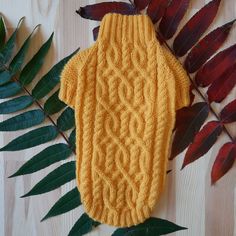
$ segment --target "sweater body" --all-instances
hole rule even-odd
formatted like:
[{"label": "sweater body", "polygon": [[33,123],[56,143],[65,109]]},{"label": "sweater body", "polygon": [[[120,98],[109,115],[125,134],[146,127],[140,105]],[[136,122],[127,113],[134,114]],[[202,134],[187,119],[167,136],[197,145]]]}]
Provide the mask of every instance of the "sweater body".
[{"label": "sweater body", "polygon": [[76,124],[76,174],[77,184],[86,213],[91,217],[99,222],[121,227],[135,225],[149,218],[164,188],[167,162],[170,148],[171,136],[175,122],[175,113],[177,108],[188,104],[188,98],[180,103],[176,92],[177,84],[175,77],[175,73],[168,64],[168,60],[160,44],[156,39],[154,28],[148,16],[124,16],[117,14],[108,14],[102,21],[97,41],[85,54],[86,58],[77,72],[75,99],[74,103]]}]

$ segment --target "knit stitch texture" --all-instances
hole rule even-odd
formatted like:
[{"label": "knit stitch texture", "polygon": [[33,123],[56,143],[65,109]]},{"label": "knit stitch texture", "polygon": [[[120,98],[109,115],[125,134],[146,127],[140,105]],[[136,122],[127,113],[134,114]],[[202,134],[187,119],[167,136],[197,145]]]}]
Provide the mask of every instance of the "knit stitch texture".
[{"label": "knit stitch texture", "polygon": [[167,163],[171,142],[171,137],[175,123],[176,110],[189,105],[190,101],[189,91],[190,81],[184,69],[168,49],[161,45],[156,38],[154,27],[148,15],[123,15],[115,13],[108,13],[103,18],[101,23],[98,37],[95,43],[89,48],[75,54],[65,66],[61,74],[61,85],[58,97],[69,106],[75,109],[76,129],[76,176],[77,184],[86,213],[91,217],[99,222],[122,227],[135,225],[149,218],[165,186]]}]

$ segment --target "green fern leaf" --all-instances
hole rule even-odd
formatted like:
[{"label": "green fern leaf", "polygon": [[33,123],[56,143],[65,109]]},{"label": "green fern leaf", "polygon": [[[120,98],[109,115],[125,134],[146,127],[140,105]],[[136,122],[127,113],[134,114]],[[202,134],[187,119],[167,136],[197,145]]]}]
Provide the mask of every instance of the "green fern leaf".
[{"label": "green fern leaf", "polygon": [[12,55],[14,47],[15,47],[16,36],[20,25],[24,18],[23,16],[19,21],[16,29],[13,33],[9,39],[3,47],[0,52],[0,70],[5,69],[6,65],[10,59]]},{"label": "green fern leaf", "polygon": [[5,42],[6,34],[6,30],[4,22],[3,16],[0,16],[0,49],[1,51],[3,47]]},{"label": "green fern leaf", "polygon": [[58,128],[62,131],[66,131],[74,127],[75,126],[75,122],[74,111],[72,108],[68,107],[67,107],[59,117],[57,120],[57,124]]},{"label": "green fern leaf", "polygon": [[23,96],[17,97],[7,101],[0,103],[0,114],[7,114],[22,110],[28,107],[33,104],[33,98],[29,96],[25,95]]},{"label": "green fern leaf", "polygon": [[66,108],[66,104],[59,99],[58,96],[59,90],[57,90],[46,102],[44,106],[44,111],[45,109],[46,114],[51,115],[56,113],[63,109],[65,106]]},{"label": "green fern leaf", "polygon": [[184,227],[182,227],[175,224],[169,221],[157,218],[154,218],[152,217],[148,219],[143,223],[139,224],[138,225],[126,228],[121,228],[116,230],[112,235],[113,236],[156,236],[168,234],[172,233],[177,231],[187,229]]},{"label": "green fern leaf", "polygon": [[65,213],[72,210],[81,205],[80,195],[76,186],[75,188],[70,191],[60,198],[53,206],[46,215],[41,221],[43,221],[51,217],[57,216]]},{"label": "green fern leaf", "polygon": [[72,149],[75,150],[76,148],[76,129],[74,129],[71,133],[69,137],[69,143]]},{"label": "green fern leaf", "polygon": [[60,74],[64,66],[74,54],[78,52],[79,49],[78,49],[52,67],[50,71],[42,77],[42,78],[36,85],[32,92],[33,97],[36,99],[40,99],[47,95],[59,82],[60,80]]},{"label": "green fern leaf", "polygon": [[23,69],[20,75],[19,80],[22,85],[26,85],[30,84],[37,74],[41,68],[43,64],[45,57],[47,54],[50,48],[52,42],[53,36],[53,32],[50,37],[42,46],[29,62],[26,65]]},{"label": "green fern leaf", "polygon": [[18,93],[22,91],[21,85],[19,83],[15,82],[9,82],[1,86],[0,87],[0,99],[4,99],[18,94]]},{"label": "green fern leaf", "polygon": [[89,217],[85,212],[78,220],[74,225],[68,235],[69,236],[80,236],[86,234],[91,231],[92,231],[93,227],[95,227],[99,225],[100,223],[95,221]]},{"label": "green fern leaf", "polygon": [[42,194],[53,190],[57,188],[74,179],[75,179],[75,162],[73,161],[69,162],[68,162],[60,166],[53,171],[51,172],[38,183],[26,194],[21,197],[26,197],[34,195]]},{"label": "green fern leaf", "polygon": [[21,166],[17,172],[8,177],[13,177],[23,175],[34,173],[55,163],[66,159],[72,154],[72,150],[68,147],[68,145],[61,143],[60,143],[48,147],[40,152],[34,156],[29,160],[22,166]]},{"label": "green fern leaf", "polygon": [[4,70],[0,72],[0,85],[4,85],[5,84],[11,80],[12,76],[10,72],[6,70]]},{"label": "green fern leaf", "polygon": [[32,127],[41,123],[45,120],[45,115],[43,111],[39,109],[35,110],[33,110],[25,112],[14,117],[8,119],[2,122],[0,122],[0,131],[14,131],[24,129],[31,127]]},{"label": "green fern leaf", "polygon": [[9,70],[12,76],[20,70],[23,63],[30,44],[31,38],[34,32],[38,27],[40,25],[37,25],[33,30],[32,32],[27,38],[20,49],[11,62],[9,66]]},{"label": "green fern leaf", "polygon": [[58,131],[55,126],[50,125],[50,126],[41,127],[34,130],[28,132],[16,138],[10,142],[5,146],[0,149],[0,151],[16,151],[25,149],[29,148],[45,143],[54,139],[55,139],[58,134]]}]

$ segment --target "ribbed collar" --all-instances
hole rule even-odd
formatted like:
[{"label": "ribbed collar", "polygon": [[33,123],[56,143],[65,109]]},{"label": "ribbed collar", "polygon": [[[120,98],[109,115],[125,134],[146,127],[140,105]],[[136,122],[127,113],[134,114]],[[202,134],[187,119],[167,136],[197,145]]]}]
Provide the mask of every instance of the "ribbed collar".
[{"label": "ribbed collar", "polygon": [[117,13],[107,13],[103,18],[101,22],[97,41],[101,38],[109,40],[114,40],[117,42],[136,42],[149,43],[156,38],[155,29],[153,24],[149,16],[145,15],[124,15]]}]

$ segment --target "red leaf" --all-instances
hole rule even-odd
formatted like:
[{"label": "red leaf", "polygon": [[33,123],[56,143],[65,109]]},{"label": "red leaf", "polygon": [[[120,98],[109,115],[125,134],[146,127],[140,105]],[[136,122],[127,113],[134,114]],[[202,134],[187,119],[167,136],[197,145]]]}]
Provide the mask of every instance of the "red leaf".
[{"label": "red leaf", "polygon": [[202,67],[197,73],[195,80],[198,86],[200,86],[205,87],[209,85],[214,81],[218,79],[223,73],[235,63],[236,59],[236,44],[232,46],[219,53]]},{"label": "red leaf", "polygon": [[182,169],[187,165],[193,162],[198,159],[209,151],[216,141],[218,137],[221,133],[223,128],[222,129],[222,124],[218,121],[211,121],[206,124],[195,137],[193,142],[189,147],[186,153]]},{"label": "red leaf", "polygon": [[212,184],[213,184],[228,172],[233,165],[236,157],[236,144],[234,143],[229,142],[229,143],[224,144],[219,151],[219,152],[213,165],[211,173],[211,180]]},{"label": "red leaf", "polygon": [[144,9],[148,4],[149,4],[150,0],[134,0],[134,3],[137,9],[140,10]]},{"label": "red leaf", "polygon": [[186,70],[190,73],[194,73],[220,48],[227,38],[235,20],[234,20],[216,29],[210,33],[205,37],[197,44],[194,47],[188,55],[185,61],[185,66]]},{"label": "red leaf", "polygon": [[93,31],[93,36],[95,42],[98,36],[100,26],[98,26],[94,28]]},{"label": "red leaf", "polygon": [[152,21],[154,24],[158,22],[162,17],[164,14],[164,13],[169,1],[167,0],[151,0],[150,4],[148,5],[147,12],[148,16],[152,19]]},{"label": "red leaf", "polygon": [[221,0],[214,0],[210,2],[194,15],[182,29],[175,39],[174,42],[173,47],[176,55],[180,57],[185,55],[189,49],[191,49],[194,45],[201,37],[208,28],[214,19],[218,10]]},{"label": "red leaf", "polygon": [[192,83],[190,86],[190,104],[191,106],[194,100],[195,96],[193,92],[194,88],[195,89]]},{"label": "red leaf", "polygon": [[214,102],[212,101],[219,103],[225,99],[226,97],[230,92],[232,90],[236,83],[236,65],[233,65],[221,76],[211,84],[211,85],[208,89],[207,93],[209,102]]},{"label": "red leaf", "polygon": [[220,114],[220,118],[223,123],[231,123],[236,121],[236,99],[224,107]]},{"label": "red leaf", "polygon": [[175,130],[176,130],[173,141],[172,145],[172,149],[170,159],[173,159],[180,153],[193,141],[194,137],[201,127],[202,125],[205,121],[208,116],[209,112],[209,108],[207,103],[203,102],[199,102],[201,103],[197,103],[190,107],[185,107],[177,111],[176,118]]},{"label": "red leaf", "polygon": [[104,3],[99,3],[91,5],[88,5],[84,7],[80,7],[80,9],[76,11],[81,17],[88,19],[94,20],[98,20],[98,21],[102,20],[103,16],[108,13],[117,13],[129,15],[132,15],[137,13],[136,10],[131,4],[123,2],[102,2]]},{"label": "red leaf", "polygon": [[156,37],[158,41],[159,41],[161,45],[166,42],[162,35],[157,32],[156,33]]},{"label": "red leaf", "polygon": [[180,23],[188,8],[190,0],[172,0],[172,1],[166,10],[166,11],[159,25],[160,31],[165,39],[170,39],[175,33]]}]

